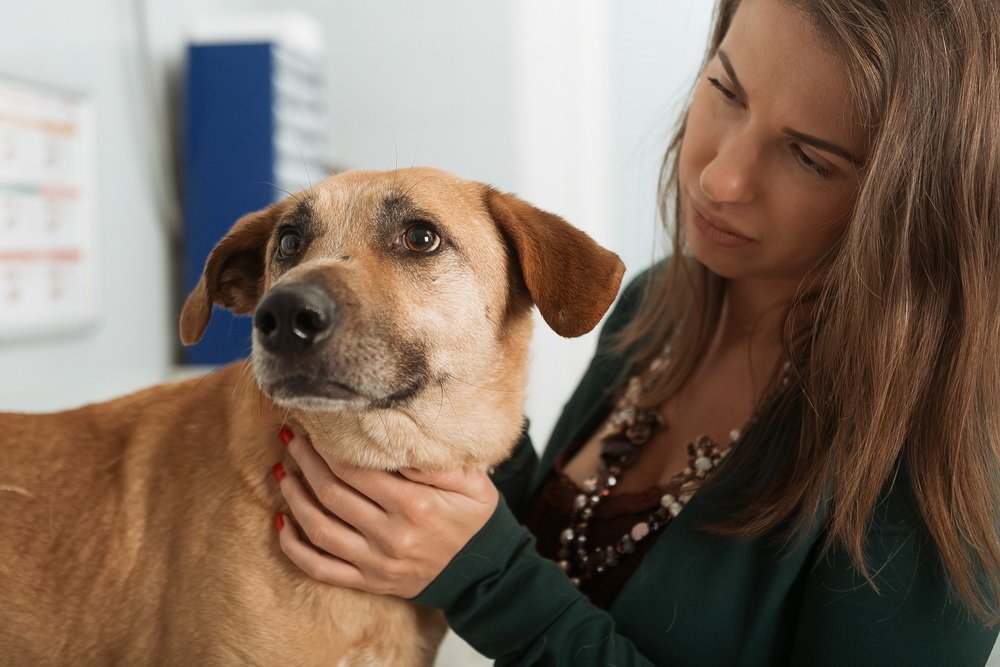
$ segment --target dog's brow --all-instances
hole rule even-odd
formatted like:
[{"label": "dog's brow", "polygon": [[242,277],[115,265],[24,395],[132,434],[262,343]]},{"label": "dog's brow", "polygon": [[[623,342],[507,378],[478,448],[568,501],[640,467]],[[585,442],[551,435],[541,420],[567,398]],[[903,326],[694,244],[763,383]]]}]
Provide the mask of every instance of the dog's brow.
[{"label": "dog's brow", "polygon": [[426,217],[424,214],[407,195],[398,193],[391,193],[383,199],[381,206],[381,212],[386,219],[392,220],[409,217]]},{"label": "dog's brow", "polygon": [[299,200],[289,213],[285,217],[286,222],[295,225],[298,229],[307,230],[314,226],[316,221],[311,199],[304,198]]},{"label": "dog's brow", "polygon": [[413,220],[424,220],[440,226],[440,220],[430,212],[420,207],[408,196],[404,193],[390,192],[382,201],[376,213],[376,219],[390,229],[402,222]]},{"label": "dog's brow", "polygon": [[398,228],[402,223],[419,220],[428,222],[434,225],[440,234],[448,240],[448,245],[460,255],[464,256],[463,251],[456,239],[449,232],[448,225],[441,220],[438,216],[417,205],[413,200],[404,193],[396,192],[390,192],[383,199],[376,212],[376,220],[381,230],[393,230]]}]

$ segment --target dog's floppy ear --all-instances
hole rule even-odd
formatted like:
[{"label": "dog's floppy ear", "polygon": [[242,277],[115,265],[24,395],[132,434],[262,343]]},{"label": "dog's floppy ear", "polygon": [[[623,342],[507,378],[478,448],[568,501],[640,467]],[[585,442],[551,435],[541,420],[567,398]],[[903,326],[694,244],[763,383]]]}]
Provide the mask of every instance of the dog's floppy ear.
[{"label": "dog's floppy ear", "polygon": [[513,195],[501,193],[492,188],[486,188],[485,199],[487,209],[516,253],[524,282],[531,297],[547,324],[558,334],[565,337],[580,336],[594,328],[616,297],[625,268],[618,256],[600,246],[583,232],[570,225],[560,217],[537,208]]},{"label": "dog's floppy ear", "polygon": [[280,202],[265,209],[246,215],[238,220],[226,236],[220,241],[209,255],[201,278],[186,300],[180,316],[180,338],[185,345],[192,345],[200,340],[209,322],[213,304],[218,304],[238,314],[252,313],[260,296],[262,286],[266,245],[284,208],[284,203]]}]

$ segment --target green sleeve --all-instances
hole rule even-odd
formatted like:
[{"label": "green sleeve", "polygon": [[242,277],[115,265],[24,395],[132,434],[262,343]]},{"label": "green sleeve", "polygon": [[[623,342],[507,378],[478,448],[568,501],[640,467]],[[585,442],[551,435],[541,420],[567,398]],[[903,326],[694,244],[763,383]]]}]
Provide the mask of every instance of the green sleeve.
[{"label": "green sleeve", "polygon": [[654,664],[641,656],[630,641],[616,634],[614,622],[609,614],[594,606],[570,584],[566,576],[555,563],[538,555],[531,535],[514,517],[502,499],[497,509],[484,527],[453,560],[442,574],[416,598],[415,602],[444,610],[451,627],[474,648],[500,665],[571,665],[575,667],[612,664],[620,666]]},{"label": "green sleeve", "polygon": [[807,577],[792,652],[792,665],[985,665],[997,638],[1000,627],[989,628],[972,618],[951,593],[935,550],[923,528],[907,484],[900,478],[888,499],[876,508],[866,544],[866,555],[878,592],[860,575],[843,549],[837,548],[818,560]]},{"label": "green sleeve", "polygon": [[527,509],[532,478],[538,463],[538,459],[528,432],[529,422],[525,419],[521,436],[511,456],[496,467],[490,476],[494,484],[516,516],[520,518]]}]

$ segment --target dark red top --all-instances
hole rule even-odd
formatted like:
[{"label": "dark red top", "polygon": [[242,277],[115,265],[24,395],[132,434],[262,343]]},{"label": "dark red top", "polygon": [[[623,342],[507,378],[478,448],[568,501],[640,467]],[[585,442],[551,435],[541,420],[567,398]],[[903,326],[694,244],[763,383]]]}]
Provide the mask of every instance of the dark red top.
[{"label": "dark red top", "polygon": [[[553,470],[543,485],[537,500],[530,509],[525,524],[535,536],[539,553],[543,556],[559,562],[560,533],[570,525],[574,498],[582,492],[563,472],[568,452],[575,452],[576,447],[570,447],[555,460]],[[588,522],[588,543],[591,548],[613,545],[637,523],[646,520],[660,505],[660,498],[666,493],[679,494],[679,484],[670,483],[639,492],[621,493],[615,491],[596,506],[593,517]],[[636,544],[635,553],[620,556],[620,564],[581,582],[580,589],[596,605],[606,610],[610,608],[619,593],[661,533],[669,528],[669,523]],[[627,469],[621,476],[627,476]]]}]

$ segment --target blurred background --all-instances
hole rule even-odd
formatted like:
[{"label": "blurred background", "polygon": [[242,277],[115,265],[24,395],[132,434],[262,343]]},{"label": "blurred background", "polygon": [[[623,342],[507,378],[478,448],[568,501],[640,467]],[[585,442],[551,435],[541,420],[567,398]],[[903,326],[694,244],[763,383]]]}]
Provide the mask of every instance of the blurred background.
[{"label": "blurred background", "polygon": [[[655,185],[661,155],[702,56],[712,8],[707,0],[519,0],[486,2],[378,0],[37,0],[0,4],[0,411],[50,411],[105,399],[192,372],[202,372],[248,351],[249,321],[215,317],[204,345],[182,352],[177,339],[177,309],[203,265],[206,253],[238,217],[338,170],[431,165],[511,191],[569,220],[621,255],[633,276],[657,256]],[[571,341],[557,338],[538,319],[527,408],[535,443],[541,446],[593,351],[594,335]],[[478,658],[452,639],[442,654],[441,665],[470,665]]]}]

